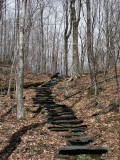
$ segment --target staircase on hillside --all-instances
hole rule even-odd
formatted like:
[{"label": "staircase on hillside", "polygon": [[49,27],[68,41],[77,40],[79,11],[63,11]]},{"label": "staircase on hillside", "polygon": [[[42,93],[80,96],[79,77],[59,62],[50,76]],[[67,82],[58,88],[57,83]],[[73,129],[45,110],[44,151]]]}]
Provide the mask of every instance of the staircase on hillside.
[{"label": "staircase on hillside", "polygon": [[[84,132],[87,130],[87,125],[82,125],[83,121],[78,119],[75,114],[74,111],[65,105],[60,105],[55,103],[54,101],[54,97],[52,95],[51,97],[52,92],[51,90],[56,84],[62,80],[61,76],[60,78],[59,76],[58,78],[50,80],[49,82],[41,86],[36,88],[36,97],[34,98],[33,99],[34,104],[39,104],[39,107],[44,104],[44,111],[48,113],[47,118],[47,123],[49,123],[53,124],[53,126],[47,128],[54,132],[68,132],[68,134],[66,134],[66,146],[61,148],[59,148],[59,155],[56,156],[66,159],[70,156],[76,157],[76,160],[80,160],[81,157],[86,155],[97,157],[97,158],[94,159],[98,159],[100,160],[101,155],[106,153],[109,151],[105,148],[97,147],[90,147],[92,146],[88,145],[94,141],[94,137],[90,137],[85,136]],[[39,109],[38,107],[38,111],[40,111]],[[62,156],[63,154],[63,158]]]}]

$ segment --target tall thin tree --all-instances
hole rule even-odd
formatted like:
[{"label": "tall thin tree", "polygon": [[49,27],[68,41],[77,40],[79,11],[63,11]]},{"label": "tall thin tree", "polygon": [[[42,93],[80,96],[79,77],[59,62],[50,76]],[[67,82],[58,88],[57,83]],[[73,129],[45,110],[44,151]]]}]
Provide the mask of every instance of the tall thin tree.
[{"label": "tall thin tree", "polygon": [[23,53],[24,49],[24,30],[25,22],[26,8],[27,0],[22,0],[22,5],[21,18],[20,25],[19,40],[19,54],[18,69],[18,84],[17,82],[18,87],[16,88],[18,88],[17,95],[18,93],[17,98],[17,117],[18,119],[23,118],[24,118],[24,114],[23,101],[23,85],[24,81],[23,83],[24,71],[24,51]]},{"label": "tall thin tree", "polygon": [[78,6],[77,11],[75,5],[75,0],[71,0],[72,5],[71,3],[72,20],[73,34],[73,63],[72,74],[72,78],[75,79],[78,77],[79,77],[79,63],[78,48],[78,27],[80,19],[80,13],[82,4],[81,6],[81,0],[78,0]]},{"label": "tall thin tree", "polygon": [[92,46],[93,48],[92,43],[92,39],[91,24],[91,13],[90,0],[86,0],[86,3],[87,7],[86,5],[87,9],[87,48],[88,62],[90,73],[91,82],[91,86],[95,86],[96,81],[95,77],[95,73],[94,58],[93,51]]},{"label": "tall thin tree", "polygon": [[[68,19],[68,15],[69,17],[68,12],[68,3],[69,5],[68,0],[66,0],[65,5],[65,24],[64,39],[64,44],[65,42],[64,46],[65,50],[64,65],[64,75],[67,76],[68,74],[68,40],[70,36],[72,28],[72,17],[71,19],[72,15],[71,13],[70,17],[70,28],[68,32],[68,28],[69,26]],[[70,4],[72,4],[71,2]]]},{"label": "tall thin tree", "polygon": [[1,21],[2,14],[3,2],[3,0],[0,0],[0,19]]}]

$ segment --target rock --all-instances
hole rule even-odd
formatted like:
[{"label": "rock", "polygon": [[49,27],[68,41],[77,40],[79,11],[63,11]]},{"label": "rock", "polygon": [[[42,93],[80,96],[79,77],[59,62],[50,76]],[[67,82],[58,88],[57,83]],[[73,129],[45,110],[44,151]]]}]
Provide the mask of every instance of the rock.
[{"label": "rock", "polygon": [[68,155],[73,155],[88,154],[103,154],[108,152],[108,150],[106,148],[96,147],[80,146],[67,146],[59,149],[59,154]]},{"label": "rock", "polygon": [[93,137],[79,137],[77,138],[73,138],[67,139],[67,144],[70,145],[77,145],[75,146],[79,145],[77,146],[81,145],[85,145],[91,143],[89,142],[93,142]]}]

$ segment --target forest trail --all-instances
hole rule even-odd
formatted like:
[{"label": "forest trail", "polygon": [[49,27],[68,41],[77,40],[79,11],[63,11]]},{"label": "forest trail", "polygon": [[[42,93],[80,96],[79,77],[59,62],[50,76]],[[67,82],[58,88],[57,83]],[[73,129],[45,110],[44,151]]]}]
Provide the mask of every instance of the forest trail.
[{"label": "forest trail", "polygon": [[[64,80],[60,77],[52,79],[46,77],[46,75],[39,75],[34,73],[36,76],[31,75],[33,79],[30,81],[35,81],[38,79],[43,80],[43,84],[39,86],[33,86],[24,90],[24,95],[25,99],[24,104],[26,118],[18,121],[16,118],[16,104],[13,108],[9,103],[7,95],[3,96],[4,103],[2,111],[2,120],[0,123],[1,130],[0,145],[0,153],[2,157],[2,160],[7,159],[25,159],[38,159],[49,160],[47,159],[56,160],[78,160],[82,159],[99,160],[101,159],[106,160],[119,160],[119,135],[117,135],[119,130],[119,116],[116,111],[110,112],[106,114],[102,114],[94,117],[92,115],[104,109],[108,106],[103,103],[106,99],[109,102],[110,99],[115,97],[116,95],[113,96],[113,92],[114,79],[106,84],[109,86],[102,92],[98,95],[99,101],[105,105],[100,109],[98,108],[101,106],[94,106],[94,96],[87,97],[87,93],[89,85],[89,74],[76,80],[68,83],[66,78],[66,88],[68,92],[68,97],[64,97]],[[109,149],[107,154],[101,154],[108,151],[105,149]],[[105,99],[105,92],[107,95]],[[98,154],[92,154],[94,153],[100,153]],[[101,97],[103,97],[103,101]]]},{"label": "forest trail", "polygon": [[[78,119],[75,114],[74,111],[67,106],[65,105],[60,105],[55,103],[54,101],[54,97],[51,95],[52,93],[51,89],[59,82],[63,79],[60,77],[57,78],[52,80],[51,80],[47,83],[43,85],[40,87],[36,87],[36,97],[34,98],[33,99],[34,104],[39,106],[37,110],[36,114],[39,114],[41,111],[41,105],[43,105],[42,113],[48,112],[47,113],[46,119],[47,117],[46,123],[50,123],[53,125],[47,128],[54,132],[66,132],[66,136],[68,136],[67,141],[66,139],[67,146],[60,148],[59,149],[59,155],[55,155],[58,157],[56,158],[66,159],[70,158],[69,156],[73,156],[72,158],[77,160],[78,157],[76,157],[76,155],[79,156],[79,155],[84,154],[89,155],[91,158],[92,156],[97,157],[96,160],[99,159],[100,159],[101,155],[109,151],[105,148],[99,147],[90,147],[92,146],[88,145],[94,141],[94,137],[86,137],[84,133],[87,129],[87,125],[82,125],[83,121]],[[68,156],[64,156],[65,155],[66,155]]]}]

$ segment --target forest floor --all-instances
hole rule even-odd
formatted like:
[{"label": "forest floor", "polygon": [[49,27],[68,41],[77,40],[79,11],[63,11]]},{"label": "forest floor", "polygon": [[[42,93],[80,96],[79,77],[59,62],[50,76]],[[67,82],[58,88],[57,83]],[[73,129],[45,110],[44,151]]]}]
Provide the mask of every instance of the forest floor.
[{"label": "forest floor", "polygon": [[[49,124],[45,123],[46,121],[46,113],[43,114],[41,113],[35,116],[35,113],[31,112],[33,103],[32,98],[35,97],[35,87],[31,87],[24,90],[24,101],[25,119],[17,120],[16,115],[16,101],[12,99],[6,95],[1,95],[2,105],[1,103],[0,113],[2,117],[0,124],[0,150],[6,152],[5,157],[8,153],[8,157],[4,159],[13,160],[59,160],[55,156],[59,148],[66,145],[66,140],[64,136],[67,133],[59,132],[53,132],[48,129]],[[96,106],[94,95],[90,94],[88,96],[88,92],[90,85],[90,79],[89,74],[85,74],[78,79],[70,82],[66,78],[66,81],[59,82],[52,90],[53,96],[55,96],[54,101],[59,104],[64,104],[68,106],[75,111],[76,116],[80,119],[84,121],[84,124],[87,124],[88,127],[85,133],[86,135],[94,137],[94,142],[90,145],[95,146],[104,147],[108,149],[108,153],[102,156],[102,160],[120,160],[120,115],[118,112],[118,108],[112,111],[105,114],[101,114],[97,116],[91,116],[95,113],[105,109],[107,107],[118,100],[118,97],[116,89],[116,79],[114,78],[110,80],[105,83],[100,83],[98,87],[102,89],[97,96],[98,103]],[[25,70],[25,82],[34,81],[44,81],[44,83],[50,80],[50,76],[44,74],[40,75],[36,72]],[[8,84],[10,70],[6,67],[6,71],[5,73],[0,73],[1,84],[4,83]],[[107,78],[113,77],[115,75],[114,70],[110,70],[107,74]],[[14,135],[18,136],[19,144],[18,142],[13,148],[12,143],[14,143]],[[103,80],[103,74],[101,73],[97,78],[98,82]],[[7,146],[11,146],[13,150],[9,151]],[[20,132],[19,136],[18,132]],[[119,80],[120,83],[120,77]]]}]

